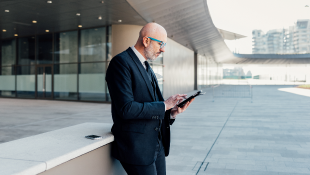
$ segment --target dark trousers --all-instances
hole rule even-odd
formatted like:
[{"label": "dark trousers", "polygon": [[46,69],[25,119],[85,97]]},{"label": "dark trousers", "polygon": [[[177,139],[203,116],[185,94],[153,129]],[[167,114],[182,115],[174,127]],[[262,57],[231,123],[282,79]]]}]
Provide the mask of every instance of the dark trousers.
[{"label": "dark trousers", "polygon": [[143,166],[141,165],[132,165],[121,162],[122,165],[128,175],[166,175],[166,168],[165,155],[163,145],[161,141],[159,139],[158,143],[159,142],[156,147],[156,149],[154,157],[154,162],[150,165]]}]

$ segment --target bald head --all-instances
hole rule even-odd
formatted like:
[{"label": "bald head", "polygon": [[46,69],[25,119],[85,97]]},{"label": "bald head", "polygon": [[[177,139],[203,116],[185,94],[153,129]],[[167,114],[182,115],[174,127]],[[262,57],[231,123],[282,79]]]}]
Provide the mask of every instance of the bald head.
[{"label": "bald head", "polygon": [[166,43],[167,41],[167,33],[165,29],[160,25],[156,23],[147,23],[141,30],[139,34],[139,37],[134,47],[135,47],[138,52],[147,60],[154,61],[161,53],[165,51],[165,47],[162,47],[162,42]]},{"label": "bald head", "polygon": [[145,37],[150,37],[155,38],[162,41],[166,42],[167,40],[167,33],[165,29],[160,25],[156,23],[148,23],[142,28],[139,34],[139,36],[138,43],[140,39],[141,42],[144,36]]}]

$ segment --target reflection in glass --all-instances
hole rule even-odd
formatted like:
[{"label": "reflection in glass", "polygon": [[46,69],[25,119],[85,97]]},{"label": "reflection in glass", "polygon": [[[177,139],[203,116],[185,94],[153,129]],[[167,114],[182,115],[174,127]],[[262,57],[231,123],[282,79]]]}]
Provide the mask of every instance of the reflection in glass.
[{"label": "reflection in glass", "polygon": [[77,58],[78,58],[77,54],[78,44],[78,38],[77,31],[73,31],[69,32],[64,32],[55,34],[55,50],[54,48],[55,63],[68,63],[77,62]]},{"label": "reflection in glass", "polygon": [[108,32],[107,36],[108,34],[107,49],[107,61],[111,61],[112,57],[112,39],[111,41],[112,37],[111,26],[109,26],[108,28]]},{"label": "reflection in glass", "polygon": [[77,64],[60,64],[58,65],[54,65],[54,98],[57,99],[73,100],[77,100]]},{"label": "reflection in glass", "polygon": [[81,69],[81,71],[79,75],[79,94],[80,100],[89,101],[106,101],[106,97],[105,88],[106,90],[105,77],[106,63],[84,63],[80,65]]},{"label": "reflection in glass", "polygon": [[81,30],[81,37],[80,42],[81,40],[80,52],[81,58],[81,62],[86,62],[101,61],[105,61],[106,55],[106,29],[104,26],[103,28],[99,28],[91,29]]},{"label": "reflection in glass", "polygon": [[[105,76],[106,66],[112,58],[111,51],[112,47],[111,36],[112,38],[111,26],[105,27],[56,33],[48,33],[40,35],[1,40],[0,45],[0,96],[26,98],[49,98],[71,100],[96,101],[110,101],[110,97],[108,91],[105,81]],[[162,91],[162,76],[163,72],[162,67],[162,54],[152,65],[157,76],[160,88]]]},{"label": "reflection in glass", "polygon": [[12,66],[8,67],[1,67],[0,76],[0,96],[13,97],[15,97],[15,78],[14,67]]},{"label": "reflection in glass", "polygon": [[17,97],[24,98],[35,98],[35,66],[18,66],[17,69]]},{"label": "reflection in glass", "polygon": [[27,65],[34,64],[35,62],[35,37],[33,36],[31,37],[19,38],[18,41],[18,64],[21,65]]},{"label": "reflection in glass", "polygon": [[1,60],[2,66],[9,65],[13,65],[15,64],[16,54],[16,43],[15,39],[11,39],[13,40],[3,40],[1,44]]},{"label": "reflection in glass", "polygon": [[157,64],[155,64],[151,63],[150,65],[154,72],[156,76],[158,83],[159,88],[162,94],[163,92],[163,65]]},{"label": "reflection in glass", "polygon": [[37,44],[38,50],[38,64],[51,64],[53,60],[53,53],[52,55],[53,47],[53,35],[51,34],[46,34],[44,35],[38,35],[38,46]]},{"label": "reflection in glass", "polygon": [[37,67],[37,97],[42,98],[51,98],[52,96],[52,67],[50,66],[39,66],[41,67]]},{"label": "reflection in glass", "polygon": [[160,54],[156,59],[156,60],[150,62],[150,65],[154,72],[156,76],[161,93],[163,93],[163,80],[164,82],[163,77],[163,54]]}]

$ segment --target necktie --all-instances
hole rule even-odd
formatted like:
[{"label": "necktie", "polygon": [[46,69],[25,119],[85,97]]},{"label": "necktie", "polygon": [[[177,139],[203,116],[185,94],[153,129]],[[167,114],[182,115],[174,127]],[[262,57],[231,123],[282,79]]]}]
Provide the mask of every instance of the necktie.
[{"label": "necktie", "polygon": [[156,87],[155,78],[154,80],[155,76],[151,70],[151,68],[148,62],[146,61],[145,60],[146,70],[148,74],[148,76],[152,85],[153,89],[153,91],[156,101],[157,101]]}]

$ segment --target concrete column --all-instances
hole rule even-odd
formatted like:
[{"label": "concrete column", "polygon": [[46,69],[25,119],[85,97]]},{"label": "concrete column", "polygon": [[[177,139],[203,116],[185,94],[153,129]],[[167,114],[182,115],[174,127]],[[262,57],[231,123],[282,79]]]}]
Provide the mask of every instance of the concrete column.
[{"label": "concrete column", "polygon": [[198,64],[198,55],[195,51],[194,56],[194,90],[198,90],[198,82],[197,84],[198,80],[197,74],[198,68],[197,70]]},{"label": "concrete column", "polygon": [[133,25],[112,25],[112,57],[113,57],[122,52],[128,49],[128,47],[129,47],[133,46],[136,42],[139,36],[139,33],[143,26]]}]

